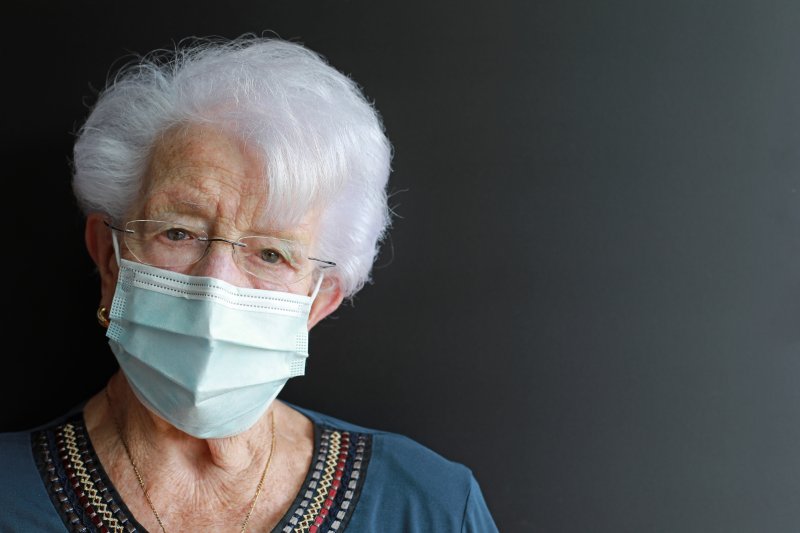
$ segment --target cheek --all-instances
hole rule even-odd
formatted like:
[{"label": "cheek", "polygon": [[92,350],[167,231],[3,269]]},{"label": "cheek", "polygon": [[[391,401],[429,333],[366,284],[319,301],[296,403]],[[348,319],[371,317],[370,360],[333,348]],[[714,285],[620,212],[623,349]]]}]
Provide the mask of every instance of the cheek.
[{"label": "cheek", "polygon": [[245,272],[243,272],[248,278],[248,282],[247,287],[262,290],[266,290],[276,292],[282,292],[307,296],[310,296],[315,286],[313,281],[309,278],[289,285],[263,280]]},{"label": "cheek", "polygon": [[310,276],[296,283],[282,289],[276,289],[281,290],[295,294],[306,296],[311,296],[312,293],[315,287],[315,282]]}]

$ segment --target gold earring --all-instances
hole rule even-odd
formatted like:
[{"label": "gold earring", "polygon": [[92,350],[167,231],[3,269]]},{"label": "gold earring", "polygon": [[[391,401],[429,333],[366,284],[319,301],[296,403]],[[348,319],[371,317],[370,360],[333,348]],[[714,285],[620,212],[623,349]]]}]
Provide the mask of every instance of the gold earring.
[{"label": "gold earring", "polygon": [[99,306],[96,315],[98,323],[104,328],[108,328],[110,323],[108,315],[108,309],[103,306]]}]

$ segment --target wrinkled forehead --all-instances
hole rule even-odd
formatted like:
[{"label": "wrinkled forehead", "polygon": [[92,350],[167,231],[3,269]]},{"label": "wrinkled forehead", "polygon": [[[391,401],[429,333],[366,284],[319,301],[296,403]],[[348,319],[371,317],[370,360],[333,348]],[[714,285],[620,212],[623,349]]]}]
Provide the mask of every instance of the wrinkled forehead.
[{"label": "wrinkled forehead", "polygon": [[274,201],[270,193],[279,188],[269,178],[265,157],[258,145],[246,142],[222,127],[190,125],[171,129],[161,136],[153,148],[138,200],[130,216],[134,218],[167,219],[171,216],[189,216],[210,221],[219,226],[221,231],[260,232],[288,229],[309,220],[310,207],[304,202]]}]

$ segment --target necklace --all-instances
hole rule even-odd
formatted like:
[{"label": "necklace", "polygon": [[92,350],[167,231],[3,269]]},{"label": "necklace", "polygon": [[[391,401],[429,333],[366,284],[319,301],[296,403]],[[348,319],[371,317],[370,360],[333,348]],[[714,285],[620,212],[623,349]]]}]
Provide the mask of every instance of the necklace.
[{"label": "necklace", "polygon": [[[162,532],[167,533],[163,523],[154,505],[145,486],[143,478],[133,458],[128,445],[124,437],[121,429],[121,425],[114,410],[108,391],[107,386],[104,390],[106,399],[113,418],[118,437],[122,444],[126,453],[128,459],[133,469],[144,496]],[[271,425],[271,440],[270,449],[267,461],[257,486],[256,491],[252,499],[247,513],[241,525],[240,533],[244,533],[261,492],[263,488],[265,479],[271,463],[275,446],[275,430],[274,411],[270,413]]]}]

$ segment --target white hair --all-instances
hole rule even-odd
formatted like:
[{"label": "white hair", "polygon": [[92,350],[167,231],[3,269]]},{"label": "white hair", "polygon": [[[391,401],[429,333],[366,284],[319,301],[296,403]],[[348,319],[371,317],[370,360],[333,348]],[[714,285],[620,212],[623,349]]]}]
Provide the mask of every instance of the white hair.
[{"label": "white hair", "polygon": [[299,44],[273,38],[246,35],[235,39],[194,39],[182,42],[172,50],[155,51],[123,66],[100,93],[78,135],[74,148],[73,190],[84,214],[103,212],[119,223],[137,200],[154,145],[169,129],[194,124],[215,125],[235,133],[261,154],[268,187],[267,211],[274,220],[296,221],[314,207],[319,209],[320,221],[315,254],[338,264],[331,274],[349,299],[368,281],[379,246],[391,222],[386,190],[393,152],[378,112],[350,78],[333,68],[320,55]]}]

